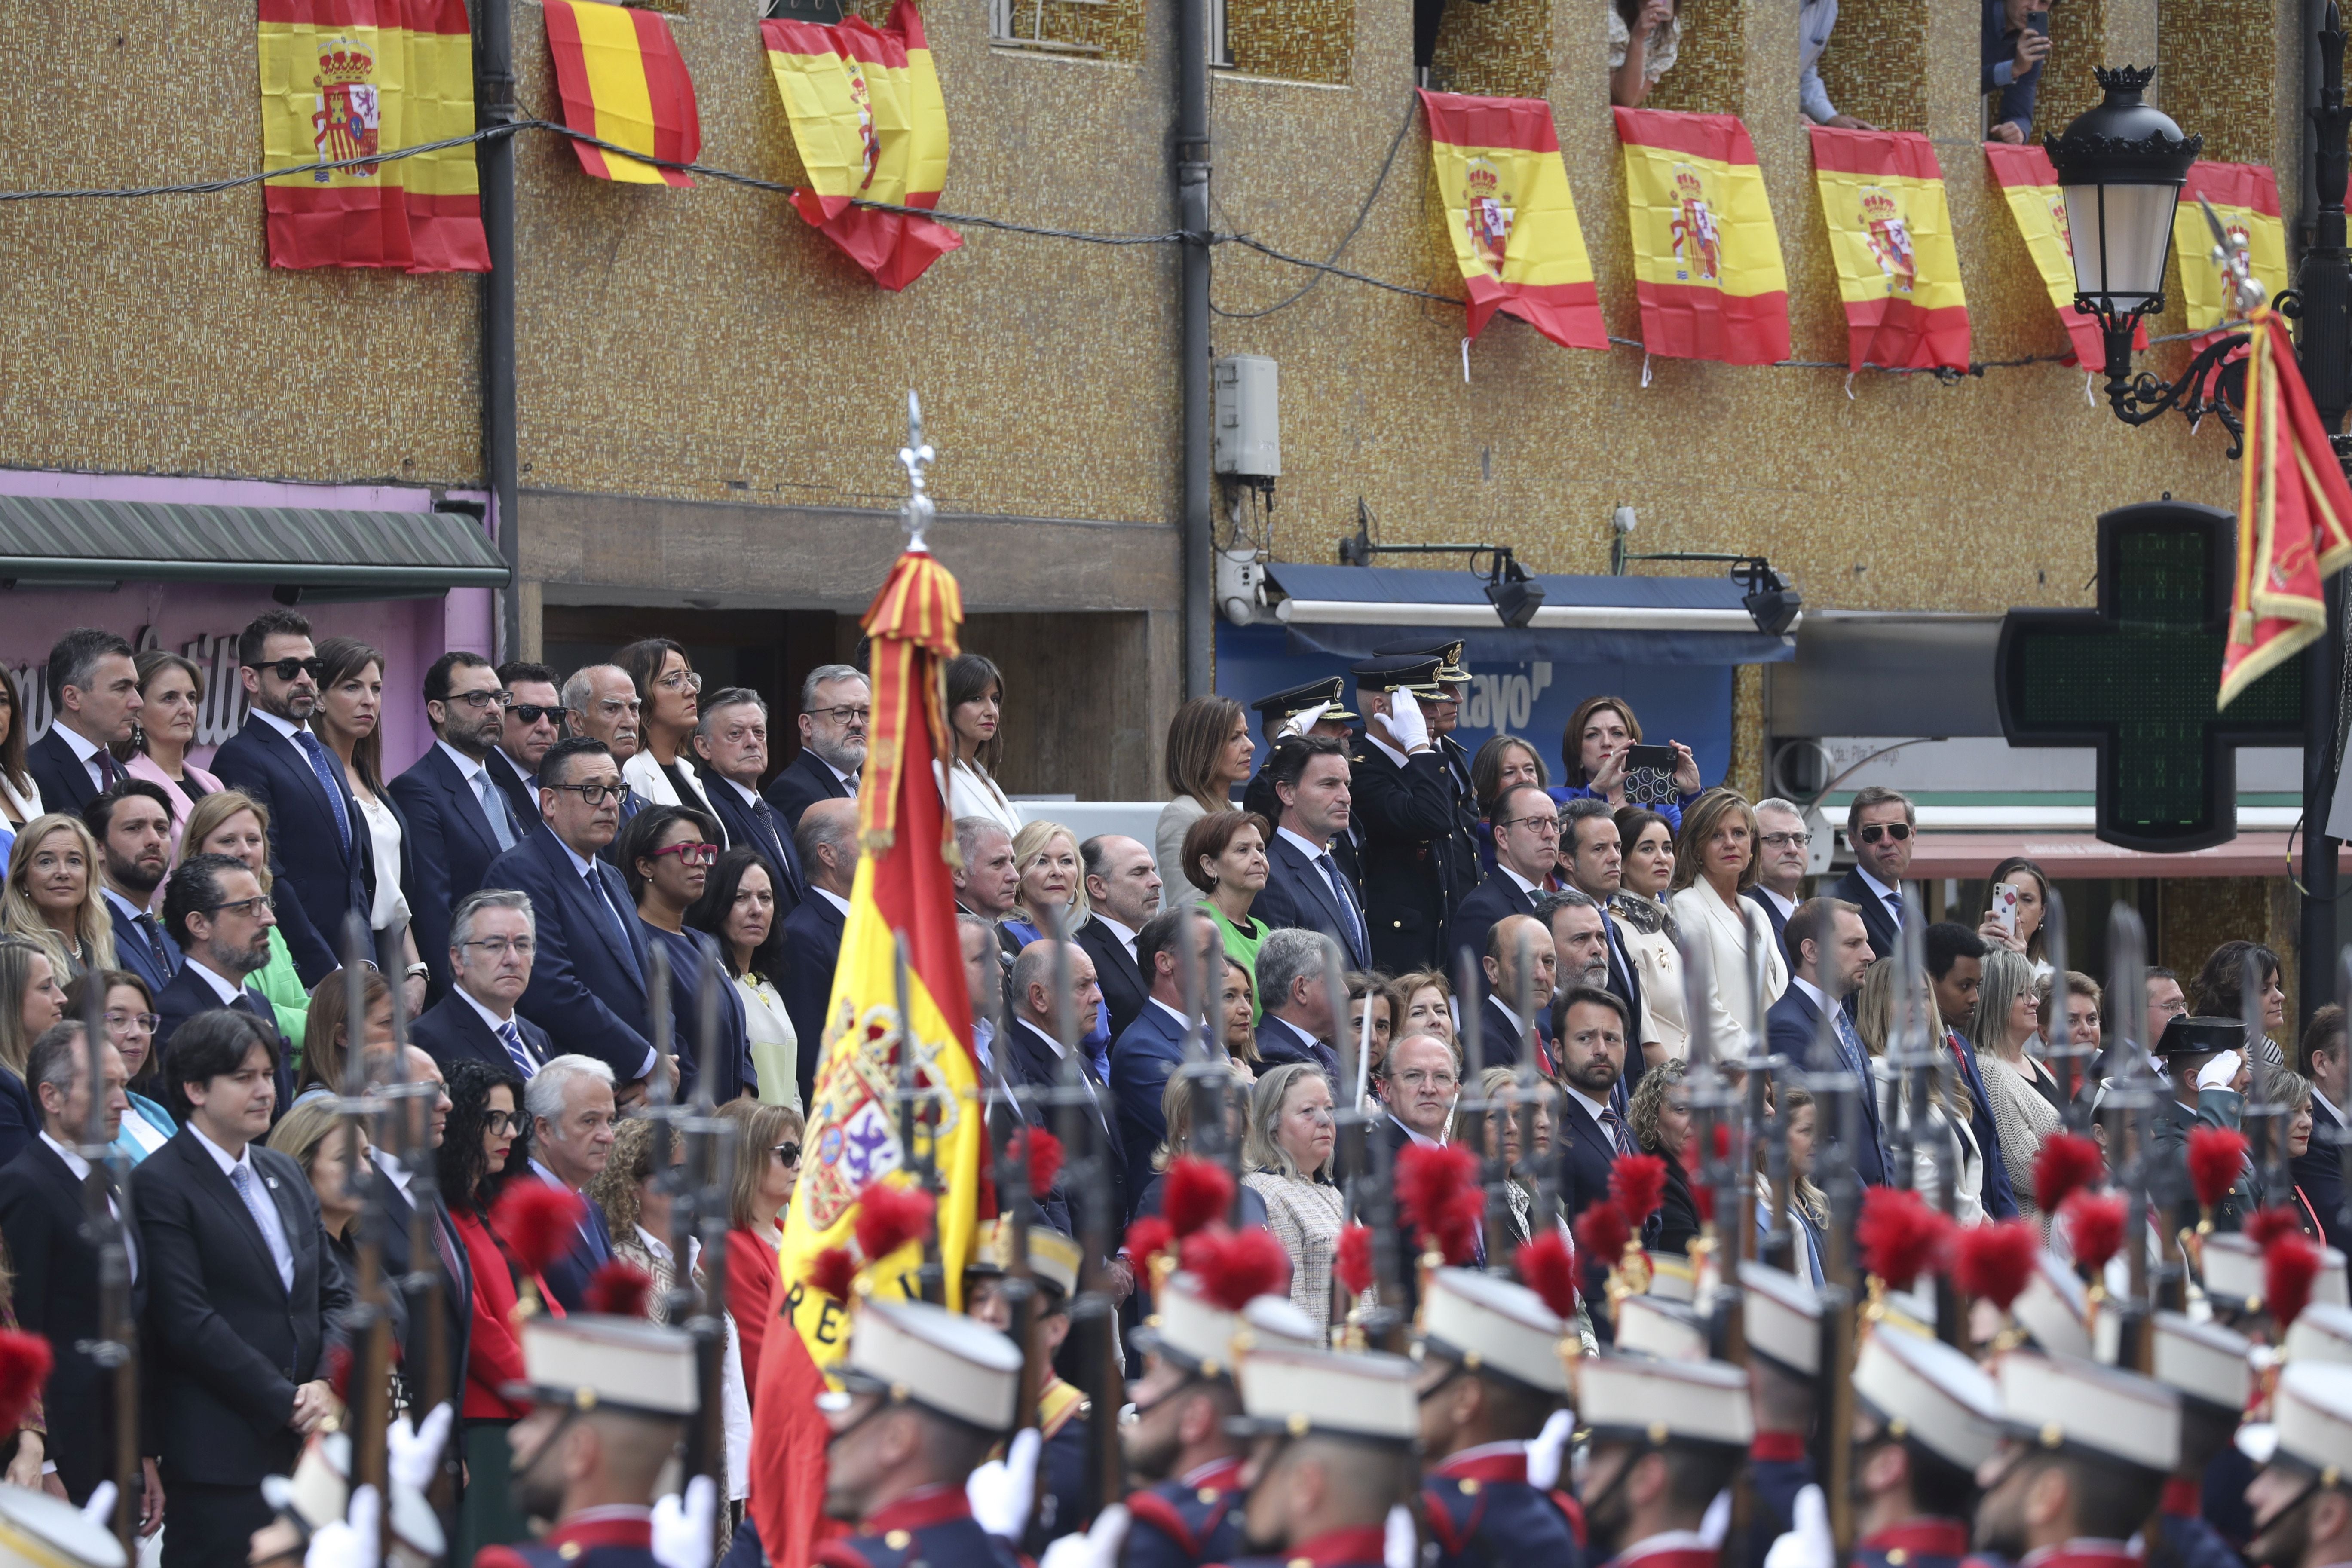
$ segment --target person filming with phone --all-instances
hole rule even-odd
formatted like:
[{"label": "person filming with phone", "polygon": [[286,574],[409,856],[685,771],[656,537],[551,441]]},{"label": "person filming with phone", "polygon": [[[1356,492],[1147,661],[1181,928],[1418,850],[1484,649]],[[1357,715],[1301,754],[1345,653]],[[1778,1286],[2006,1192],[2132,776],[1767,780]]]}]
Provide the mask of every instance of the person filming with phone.
[{"label": "person filming with phone", "polygon": [[1679,834],[1683,813],[1705,787],[1691,748],[1671,739],[1664,746],[1643,745],[1642,728],[1630,705],[1620,698],[1603,695],[1588,698],[1572,712],[1562,736],[1563,783],[1549,789],[1553,800],[1561,804],[1582,797],[1603,800],[1612,812],[1630,805],[1657,812]]},{"label": "person filming with phone", "polygon": [[2049,0],[1983,0],[1980,90],[1984,95],[2000,94],[1998,108],[1990,114],[1987,140],[2015,145],[2029,141],[2043,63],[2051,50]]},{"label": "person filming with phone", "polygon": [[2032,964],[2037,983],[2049,979],[2053,968],[2045,954],[2045,922],[2048,917],[2049,882],[2047,875],[2032,859],[2013,856],[1995,866],[1988,880],[1987,912],[1977,932],[1988,944],[2001,947],[2025,957]]}]

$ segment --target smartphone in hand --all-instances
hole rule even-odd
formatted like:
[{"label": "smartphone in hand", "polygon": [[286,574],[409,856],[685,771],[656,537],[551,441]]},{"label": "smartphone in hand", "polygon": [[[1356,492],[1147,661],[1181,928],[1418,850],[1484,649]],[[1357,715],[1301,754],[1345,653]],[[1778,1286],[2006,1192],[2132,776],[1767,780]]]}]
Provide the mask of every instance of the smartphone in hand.
[{"label": "smartphone in hand", "polygon": [[2017,930],[2017,910],[2021,892],[2015,884],[2003,882],[1995,884],[1991,889],[1990,916],[2008,936],[2014,937]]},{"label": "smartphone in hand", "polygon": [[1628,747],[1624,756],[1625,795],[1628,805],[1654,806],[1677,798],[1672,777],[1680,759],[1673,746],[1636,744]]}]

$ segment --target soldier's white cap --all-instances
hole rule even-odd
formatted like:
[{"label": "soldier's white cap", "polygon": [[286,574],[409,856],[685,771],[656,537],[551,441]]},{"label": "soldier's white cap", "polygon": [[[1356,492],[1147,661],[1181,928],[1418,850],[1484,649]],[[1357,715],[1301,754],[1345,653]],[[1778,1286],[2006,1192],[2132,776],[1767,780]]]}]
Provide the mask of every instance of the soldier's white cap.
[{"label": "soldier's white cap", "polygon": [[[859,1392],[882,1392],[894,1403],[907,1403],[991,1433],[1009,1430],[1014,1416],[1023,1355],[1008,1336],[979,1321],[922,1301],[867,1300],[858,1310],[847,1352],[836,1371],[845,1386]],[[848,1404],[847,1395],[820,1395],[820,1407],[837,1410]]]},{"label": "soldier's white cap", "polygon": [[1645,1355],[1669,1361],[1703,1362],[1708,1359],[1709,1345],[1706,1328],[1694,1310],[1677,1301],[1662,1300],[1654,1296],[1630,1296],[1620,1301],[1615,1326],[1614,1348],[1619,1353]]},{"label": "soldier's white cap", "polygon": [[2335,1485],[2343,1475],[2352,1472],[2352,1367],[2323,1363],[2291,1363],[2282,1370],[2273,1395],[2275,1451],[2319,1473],[2325,1484]]},{"label": "soldier's white cap", "polygon": [[2298,1315],[2284,1337],[2283,1351],[2286,1361],[2326,1363],[2352,1365],[2352,1309],[2314,1302]]},{"label": "soldier's white cap", "polygon": [[0,1485],[0,1564],[26,1568],[124,1568],[126,1558],[121,1547],[107,1526],[85,1518],[79,1507],[46,1492],[13,1485]]},{"label": "soldier's white cap", "polygon": [[1382,1352],[1340,1353],[1281,1345],[1250,1349],[1242,1358],[1239,1375],[1244,1415],[1230,1426],[1241,1433],[1332,1436],[1410,1446],[1419,1441],[1420,1422],[1416,1364],[1405,1357]]},{"label": "soldier's white cap", "polygon": [[2201,1287],[2218,1308],[2259,1313],[2264,1289],[2264,1263],[2261,1249],[2250,1239],[2239,1234],[2215,1234],[2201,1239]]},{"label": "soldier's white cap", "polygon": [[2195,1321],[2180,1314],[2161,1310],[2152,1316],[2153,1373],[2158,1381],[2179,1392],[2186,1401],[2236,1417],[2242,1417],[2252,1392],[2252,1373],[2250,1359],[2253,1346],[2246,1337],[2219,1324]]},{"label": "soldier's white cap", "polygon": [[[306,1444],[291,1477],[265,1476],[260,1487],[264,1500],[277,1512],[291,1515],[305,1537],[331,1521],[345,1518],[349,1505],[351,1442],[348,1434],[338,1432],[315,1434]],[[446,1555],[446,1543],[440,1521],[425,1495],[403,1486],[393,1487],[391,1519],[397,1563],[423,1568]]]},{"label": "soldier's white cap", "polygon": [[1198,1277],[1182,1271],[1172,1274],[1154,1296],[1154,1315],[1130,1337],[1139,1348],[1196,1374],[1209,1378],[1230,1377],[1240,1354],[1252,1344],[1287,1342],[1319,1349],[1323,1337],[1287,1297],[1266,1296],[1250,1303],[1248,1314],[1228,1311],[1203,1296]]},{"label": "soldier's white cap", "polygon": [[699,1389],[694,1341],[685,1331],[636,1318],[575,1313],[566,1318],[533,1317],[525,1321],[520,1334],[525,1375],[519,1395],[541,1403],[572,1406],[580,1411],[606,1408],[644,1415],[686,1417],[699,1409]]},{"label": "soldier's white cap", "polygon": [[1421,1352],[1460,1364],[1472,1372],[1500,1376],[1542,1394],[1566,1398],[1570,1391],[1559,1346],[1570,1329],[1531,1289],[1490,1274],[1457,1268],[1433,1269],[1422,1299]]},{"label": "soldier's white cap", "polygon": [[2003,1417],[1999,1394],[1991,1378],[1968,1355],[1934,1339],[1909,1332],[1888,1332],[1882,1327],[1865,1337],[1858,1350],[1853,1381],[1855,1395],[1879,1419],[1893,1437],[1916,1443],[1943,1460],[1970,1472],[1997,1451],[2002,1434]]},{"label": "soldier's white cap", "polygon": [[1817,1375],[1820,1366],[1822,1310],[1819,1294],[1810,1284],[1787,1272],[1753,1261],[1742,1262],[1738,1274],[1745,1297],[1744,1325],[1748,1350],[1769,1360],[1776,1367],[1803,1379]]},{"label": "soldier's white cap", "polygon": [[2155,1380],[2078,1358],[2012,1352],[1998,1361],[1996,1374],[2007,1433],[2036,1446],[2168,1475],[2178,1466],[2180,1445],[2179,1395]]},{"label": "soldier's white cap", "polygon": [[[1043,1225],[1032,1224],[1026,1227],[1029,1268],[1034,1280],[1057,1291],[1066,1301],[1076,1292],[1083,1251],[1074,1238]],[[1008,1272],[1013,1258],[1014,1233],[1010,1221],[1001,1216],[984,1234],[967,1268],[967,1273],[999,1275]]]},{"label": "soldier's white cap", "polygon": [[1286,1295],[1268,1294],[1254,1298],[1241,1313],[1247,1341],[1244,1347],[1320,1349],[1328,1348],[1325,1331]]},{"label": "soldier's white cap", "polygon": [[1695,1300],[1696,1292],[1696,1271],[1687,1258],[1671,1253],[1649,1253],[1648,1257],[1650,1268],[1650,1283],[1646,1294],[1669,1300],[1687,1303]]},{"label": "soldier's white cap", "polygon": [[1724,1447],[1744,1451],[1753,1439],[1754,1428],[1748,1374],[1738,1367],[1717,1362],[1691,1363],[1611,1353],[1579,1362],[1578,1415],[1596,1439],[1618,1438],[1659,1445],[1672,1441]]},{"label": "soldier's white cap", "polygon": [[2035,1268],[2011,1307],[2011,1315],[2041,1349],[2052,1354],[2091,1359],[2093,1347],[2086,1295],[2072,1267],[2046,1249],[2039,1254]]}]

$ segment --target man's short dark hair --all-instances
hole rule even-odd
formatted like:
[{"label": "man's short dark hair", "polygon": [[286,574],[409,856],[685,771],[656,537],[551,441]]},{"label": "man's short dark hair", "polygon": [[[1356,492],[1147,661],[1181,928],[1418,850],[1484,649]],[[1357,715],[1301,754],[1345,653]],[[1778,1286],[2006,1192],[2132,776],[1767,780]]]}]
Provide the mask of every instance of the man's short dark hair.
[{"label": "man's short dark hair", "polygon": [[1543,786],[1532,784],[1515,784],[1501,794],[1492,805],[1490,819],[1493,831],[1499,834],[1508,821],[1515,820],[1511,802],[1525,791],[1533,791],[1542,798],[1547,808],[1553,805],[1549,794]]},{"label": "man's short dark hair", "polygon": [[240,633],[238,642],[238,658],[241,666],[257,666],[262,660],[267,641],[272,636],[312,637],[312,627],[307,617],[291,608],[277,607],[263,612],[253,618]]},{"label": "man's short dark hair", "polygon": [[239,1072],[254,1046],[264,1049],[270,1069],[276,1069],[278,1055],[275,1038],[254,1016],[242,1011],[225,1007],[196,1014],[175,1029],[164,1052],[164,1086],[169,1111],[184,1126],[194,1110],[184,1090],[186,1083],[205,1083]]},{"label": "man's short dark hair", "polygon": [[118,781],[85,805],[80,816],[84,825],[103,847],[110,831],[111,814],[125,799],[141,798],[151,800],[163,810],[168,825],[173,814],[172,801],[162,786],[145,779],[126,778]]},{"label": "man's short dark hair", "polygon": [[2179,984],[2179,975],[2176,971],[2168,967],[2158,966],[2149,966],[2144,970],[2144,978],[2150,980],[2167,980]]},{"label": "man's short dark hair", "polygon": [[119,655],[127,658],[135,657],[131,644],[118,634],[103,628],[81,627],[70,630],[51,647],[46,668],[46,685],[53,711],[63,710],[63,690],[68,685],[85,691],[90,689],[97,663],[104,658]]},{"label": "man's short dark hair", "polygon": [[2326,1051],[2340,1057],[2346,1050],[2347,1033],[2347,1013],[2340,1005],[2327,1004],[2315,1010],[2305,1025],[2297,1047],[2296,1068],[2301,1077],[2315,1078],[2312,1058],[2318,1052]]},{"label": "man's short dark hair", "polygon": [[1623,999],[1605,989],[1588,985],[1573,985],[1559,993],[1553,1012],[1553,1035],[1556,1039],[1562,1037],[1570,1012],[1576,1005],[1605,1005],[1614,1013],[1630,1044],[1632,1034],[1632,1020],[1630,1009]]},{"label": "man's short dark hair", "polygon": [[557,742],[551,746],[541,761],[538,776],[541,787],[567,785],[572,782],[568,773],[573,759],[583,756],[611,757],[610,747],[604,742],[592,736],[571,736]]},{"label": "man's short dark hair", "polygon": [[1834,927],[1834,917],[1841,913],[1859,914],[1859,907],[1852,902],[1827,897],[1817,897],[1801,903],[1789,915],[1783,933],[1783,942],[1791,965],[1799,962],[1803,944],[1809,941],[1824,947]]},{"label": "man's short dark hair", "polygon": [[75,1050],[86,1028],[83,1020],[70,1017],[48,1027],[34,1041],[26,1059],[25,1081],[34,1100],[37,1116],[45,1120],[46,1112],[40,1106],[39,1089],[45,1085],[57,1088],[63,1094],[69,1095],[75,1078],[87,1075],[86,1066],[78,1074],[74,1061]]},{"label": "man's short dark hair", "polygon": [[1933,979],[1940,981],[1949,973],[1956,961],[1963,957],[1983,960],[1989,949],[1976,932],[1957,922],[1943,921],[1928,924],[1923,934],[1924,961],[1927,972]]},{"label": "man's short dark hair", "polygon": [[1605,800],[1580,795],[1565,802],[1560,808],[1560,843],[1571,855],[1577,847],[1577,834],[1584,821],[1598,819],[1610,823],[1612,840],[1617,837],[1613,813]]},{"label": "man's short dark hair", "polygon": [[1898,791],[1884,785],[1871,784],[1857,790],[1849,801],[1847,829],[1850,837],[1858,837],[1862,815],[1865,810],[1887,804],[1898,804],[1903,807],[1905,822],[1916,828],[1916,806],[1908,796]]},{"label": "man's short dark hair", "polygon": [[428,667],[424,679],[422,693],[425,701],[448,702],[452,689],[452,677],[457,668],[492,668],[491,661],[478,653],[459,649],[444,653]]},{"label": "man's short dark hair", "polygon": [[1297,788],[1312,760],[1323,756],[1347,757],[1347,749],[1338,737],[1319,735],[1289,735],[1277,742],[1266,765],[1267,782],[1276,790],[1285,785]]},{"label": "man's short dark hair", "polygon": [[1601,909],[1600,902],[1579,889],[1570,886],[1536,895],[1534,914],[1549,930],[1555,916],[1564,909],[1574,907],[1589,908],[1598,911]]},{"label": "man's short dark hair", "polygon": [[203,854],[188,857],[170,875],[165,884],[163,913],[165,928],[184,949],[192,949],[194,943],[185,923],[192,915],[208,913],[223,901],[222,876],[249,869],[245,861],[226,855]]},{"label": "man's short dark hair", "polygon": [[[1140,928],[1136,938],[1137,960],[1147,986],[1151,984],[1156,973],[1156,959],[1160,953],[1179,952],[1188,916],[1194,921],[1206,918],[1205,910],[1196,905],[1165,909],[1156,914]],[[1181,979],[1182,972],[1181,963],[1177,972]]]},{"label": "man's short dark hair", "polygon": [[552,668],[541,662],[516,659],[498,666],[495,672],[503,689],[510,689],[520,683],[536,683],[560,687],[561,679]]}]

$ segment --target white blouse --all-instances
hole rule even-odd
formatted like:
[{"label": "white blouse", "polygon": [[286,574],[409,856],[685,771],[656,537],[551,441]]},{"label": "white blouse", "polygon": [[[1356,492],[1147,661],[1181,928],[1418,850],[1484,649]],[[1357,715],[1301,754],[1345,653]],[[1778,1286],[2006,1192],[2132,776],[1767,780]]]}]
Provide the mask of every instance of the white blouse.
[{"label": "white blouse", "polygon": [[[1002,825],[1008,835],[1017,835],[1025,823],[1000,787],[978,763],[959,761],[940,775],[951,818],[975,816],[992,819]],[[942,765],[935,762],[935,772]]]},{"label": "white blouse", "polygon": [[402,833],[397,816],[379,799],[371,799],[354,792],[353,796],[367,822],[375,866],[375,893],[370,914],[371,929],[378,932],[393,932],[407,925],[412,915],[402,890]]},{"label": "white blouse", "polygon": [[799,1043],[794,1026],[775,986],[761,975],[748,974],[735,978],[733,983],[743,1004],[748,1037],[760,1088],[759,1098],[766,1103],[785,1105],[799,1114],[803,1110],[797,1079]]},{"label": "white blouse", "polygon": [[1704,879],[1675,893],[1670,901],[1670,910],[1686,940],[1706,939],[1709,952],[1714,1037],[1720,1051],[1727,1041],[1743,1051],[1751,1034],[1761,1032],[1764,1021],[1758,1016],[1750,973],[1751,951],[1762,960],[1764,1004],[1768,1008],[1789,986],[1786,959],[1764,910],[1751,900],[1736,897],[1730,908]]}]

